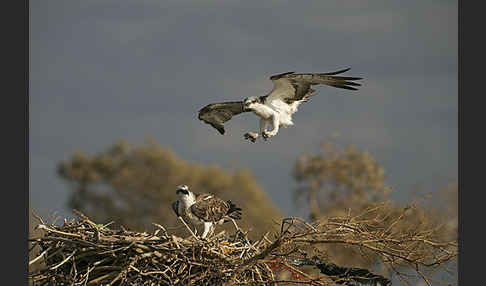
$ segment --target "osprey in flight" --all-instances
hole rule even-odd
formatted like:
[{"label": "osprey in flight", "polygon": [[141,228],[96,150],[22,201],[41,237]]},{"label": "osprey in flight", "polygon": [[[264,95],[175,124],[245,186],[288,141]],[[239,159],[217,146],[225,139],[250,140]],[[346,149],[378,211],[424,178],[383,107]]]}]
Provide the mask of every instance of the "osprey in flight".
[{"label": "osprey in flight", "polygon": [[[187,218],[194,225],[204,224],[204,231],[200,238],[205,238],[211,230],[213,233],[215,224],[222,224],[230,221],[230,219],[241,219],[241,208],[235,207],[237,206],[230,201],[225,201],[211,194],[197,194],[190,191],[187,185],[181,185],[177,187],[176,193],[180,199],[172,203],[173,210],[178,217]],[[196,234],[198,230],[194,227]]]},{"label": "osprey in flight", "polygon": [[[275,136],[278,132],[280,127],[287,127],[293,125],[292,116],[298,109],[299,105],[308,101],[315,91],[311,86],[321,84],[351,90],[357,90],[356,86],[362,85],[353,81],[362,79],[363,78],[355,77],[334,76],[350,70],[349,68],[337,71],[326,73],[315,73],[299,74],[290,72],[274,75],[270,77],[274,84],[273,90],[267,95],[258,97],[254,96],[248,97],[241,101],[227,102],[210,104],[201,109],[199,112],[198,118],[218,130],[220,134],[225,134],[224,123],[229,120],[234,116],[246,112],[253,112],[260,117],[260,135],[266,140],[270,137]],[[258,136],[258,133],[248,132],[244,136],[254,142]],[[273,129],[268,132],[267,128],[271,122]]]}]

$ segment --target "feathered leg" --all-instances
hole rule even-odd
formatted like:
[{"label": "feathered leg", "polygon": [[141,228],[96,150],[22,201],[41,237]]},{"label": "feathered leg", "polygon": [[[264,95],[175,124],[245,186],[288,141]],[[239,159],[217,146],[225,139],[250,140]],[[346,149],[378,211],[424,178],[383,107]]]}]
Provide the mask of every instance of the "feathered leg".
[{"label": "feathered leg", "polygon": [[269,123],[268,121],[263,118],[260,118],[260,133],[261,133],[265,132]]},{"label": "feathered leg", "polygon": [[267,139],[268,138],[274,136],[278,133],[280,123],[278,114],[275,114],[271,116],[273,128],[271,131],[264,131],[262,134],[263,138]]},{"label": "feathered leg", "polygon": [[[266,120],[262,118],[260,118],[259,125],[260,130],[260,134],[262,134],[263,137],[265,132],[269,122]],[[244,138],[247,139],[251,140],[254,143],[258,137],[259,135],[258,133],[250,132],[248,132],[244,134]],[[266,140],[266,139],[264,136],[263,138]]]},{"label": "feathered leg", "polygon": [[267,131],[267,126],[269,125],[269,121],[263,118],[260,118],[260,133],[265,141],[268,137],[265,136],[265,135]]},{"label": "feathered leg", "polygon": [[206,237],[211,229],[213,224],[210,222],[204,222],[204,230],[202,236],[201,234],[201,238],[206,238]]}]

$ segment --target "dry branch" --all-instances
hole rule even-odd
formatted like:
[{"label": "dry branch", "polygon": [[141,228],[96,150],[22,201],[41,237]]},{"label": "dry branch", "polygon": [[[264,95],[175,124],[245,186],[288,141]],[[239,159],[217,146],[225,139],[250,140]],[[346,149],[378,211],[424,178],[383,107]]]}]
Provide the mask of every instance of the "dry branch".
[{"label": "dry branch", "polygon": [[[203,240],[193,235],[183,238],[168,234],[164,226],[158,225],[153,234],[111,229],[104,225],[96,224],[83,214],[76,212],[80,220],[64,221],[63,225],[48,224],[41,220],[38,228],[44,232],[43,237],[29,240],[40,246],[41,252],[29,263],[43,259],[47,268],[28,275],[34,285],[258,285],[333,285],[338,284],[353,285],[379,285],[391,279],[356,268],[337,266],[329,262],[323,256],[311,258],[309,250],[320,244],[342,244],[362,249],[363,253],[377,255],[383,264],[392,269],[402,278],[398,269],[416,270],[416,276],[429,283],[424,270],[444,264],[457,257],[457,241],[435,241],[431,229],[409,233],[392,233],[393,224],[377,227],[372,219],[365,220],[359,217],[330,218],[324,223],[311,224],[299,218],[287,218],[282,221],[280,231],[271,238],[264,236],[259,241],[250,241],[245,233],[235,224],[236,233],[230,235],[222,232]],[[313,273],[300,268],[306,265],[315,267]],[[285,271],[288,275],[282,276]]]}]

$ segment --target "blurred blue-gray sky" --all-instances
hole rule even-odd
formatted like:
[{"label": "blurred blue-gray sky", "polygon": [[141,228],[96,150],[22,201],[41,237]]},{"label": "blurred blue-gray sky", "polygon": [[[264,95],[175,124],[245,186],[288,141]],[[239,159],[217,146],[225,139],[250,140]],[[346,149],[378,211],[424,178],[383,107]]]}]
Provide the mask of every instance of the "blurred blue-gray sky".
[{"label": "blurred blue-gray sky", "polygon": [[[68,159],[74,149],[96,154],[123,138],[133,143],[143,143],[150,136],[179,155],[182,159],[231,168],[239,166],[251,169],[277,206],[290,216],[306,213],[295,204],[292,193],[296,186],[290,175],[294,161],[300,154],[318,151],[320,142],[336,131],[341,135],[334,141],[355,146],[370,153],[385,167],[387,181],[393,188],[392,197],[406,201],[413,192],[429,192],[458,179],[458,87],[457,78],[458,44],[457,1],[229,1],[89,0],[77,1],[45,0],[30,2],[30,139],[30,206],[42,213],[58,212],[65,216],[72,216],[65,203],[70,189],[56,176],[55,167],[60,160]],[[324,86],[317,88],[318,94],[294,116],[295,126],[284,129],[268,143],[249,144],[241,134],[258,128],[258,118],[249,114],[240,115],[227,123],[227,134],[221,137],[214,128],[197,120],[197,110],[209,103],[239,99],[252,95],[263,95],[272,89],[270,75],[287,71],[306,72],[326,72],[352,67],[346,75],[363,77],[361,90],[354,92]]]}]

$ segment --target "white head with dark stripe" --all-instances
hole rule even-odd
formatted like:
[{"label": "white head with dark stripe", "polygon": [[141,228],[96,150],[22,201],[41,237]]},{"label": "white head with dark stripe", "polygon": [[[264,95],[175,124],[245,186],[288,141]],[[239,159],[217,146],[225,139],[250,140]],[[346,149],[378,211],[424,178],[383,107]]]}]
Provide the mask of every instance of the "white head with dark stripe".
[{"label": "white head with dark stripe", "polygon": [[186,206],[186,208],[190,206],[195,203],[196,199],[194,193],[190,191],[187,185],[179,185],[178,187],[177,185],[176,193],[179,197],[181,202]]},{"label": "white head with dark stripe", "polygon": [[252,96],[248,97],[243,100],[243,104],[244,110],[249,111],[254,110],[255,106],[261,104],[260,99],[259,97],[255,96]]}]

